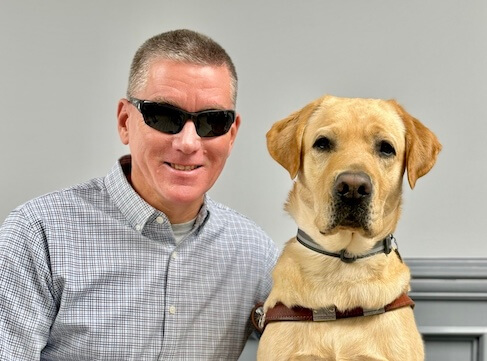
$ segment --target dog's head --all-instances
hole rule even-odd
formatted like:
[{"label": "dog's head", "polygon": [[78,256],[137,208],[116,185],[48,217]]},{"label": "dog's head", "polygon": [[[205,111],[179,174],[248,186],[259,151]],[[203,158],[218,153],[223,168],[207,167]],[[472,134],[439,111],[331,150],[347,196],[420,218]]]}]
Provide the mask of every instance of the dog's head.
[{"label": "dog's head", "polygon": [[[410,115],[394,100],[343,98],[323,96],[286,118],[274,124],[267,134],[267,144],[271,156],[287,170],[293,179],[297,176],[294,188],[290,195],[287,207],[295,219],[307,213],[306,217],[314,217],[313,222],[321,234],[332,235],[342,230],[351,230],[367,238],[382,237],[395,228],[400,212],[402,177],[407,169],[409,185],[413,188],[418,178],[428,173],[435,163],[441,146],[434,134],[419,121]],[[301,209],[297,213],[294,208]]]}]

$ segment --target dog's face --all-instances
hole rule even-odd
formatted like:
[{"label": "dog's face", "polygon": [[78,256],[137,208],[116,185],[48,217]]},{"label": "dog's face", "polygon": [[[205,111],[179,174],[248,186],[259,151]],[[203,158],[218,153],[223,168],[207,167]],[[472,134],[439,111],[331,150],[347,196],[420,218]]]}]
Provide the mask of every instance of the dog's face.
[{"label": "dog's face", "polygon": [[400,117],[389,104],[384,102],[359,99],[340,100],[328,97],[316,108],[304,130],[301,152],[302,156],[302,171],[299,176],[303,186],[314,193],[313,206],[316,212],[315,223],[321,233],[332,234],[342,229],[355,229],[365,236],[375,236],[383,227],[383,218],[399,207],[400,199],[401,180],[403,172],[405,143],[405,127]]},{"label": "dog's face", "polygon": [[324,96],[283,120],[276,123],[268,133],[268,146],[271,156],[290,172],[292,178],[298,176],[296,183],[289,200],[288,208],[293,214],[292,206],[303,207],[291,203],[301,203],[309,211],[306,217],[313,216],[313,224],[322,235],[333,235],[341,231],[352,231],[366,238],[382,237],[395,228],[400,212],[402,178],[406,168],[411,188],[415,185],[416,180],[431,169],[441,148],[434,134],[406,112],[396,102],[373,99],[343,98]]}]

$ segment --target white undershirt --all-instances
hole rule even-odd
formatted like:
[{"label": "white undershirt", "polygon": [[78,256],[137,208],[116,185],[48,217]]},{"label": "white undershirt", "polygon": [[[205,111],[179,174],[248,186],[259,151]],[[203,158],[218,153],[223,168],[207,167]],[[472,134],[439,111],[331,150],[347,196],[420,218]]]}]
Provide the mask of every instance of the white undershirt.
[{"label": "white undershirt", "polygon": [[180,244],[180,243],[191,231],[195,222],[196,218],[193,219],[187,222],[179,224],[172,224],[172,229],[176,240],[176,244]]}]

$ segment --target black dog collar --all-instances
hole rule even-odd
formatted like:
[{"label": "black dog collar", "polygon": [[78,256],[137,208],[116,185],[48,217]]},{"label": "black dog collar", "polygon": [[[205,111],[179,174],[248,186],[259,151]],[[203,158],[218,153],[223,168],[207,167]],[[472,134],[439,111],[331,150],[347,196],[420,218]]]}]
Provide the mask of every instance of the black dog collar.
[{"label": "black dog collar", "polygon": [[335,253],[327,251],[312,239],[310,236],[300,229],[298,230],[296,238],[298,242],[309,249],[324,255],[337,258],[346,263],[352,263],[359,259],[368,257],[383,253],[387,255],[394,249],[398,249],[396,240],[392,234],[388,235],[387,237],[382,240],[377,242],[374,246],[368,253],[360,255],[351,255],[344,249],[339,253]]}]

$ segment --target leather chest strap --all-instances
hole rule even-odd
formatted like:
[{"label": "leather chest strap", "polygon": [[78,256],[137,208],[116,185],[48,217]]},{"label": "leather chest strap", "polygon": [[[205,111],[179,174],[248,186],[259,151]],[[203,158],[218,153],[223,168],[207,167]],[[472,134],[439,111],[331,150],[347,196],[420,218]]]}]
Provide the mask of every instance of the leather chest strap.
[{"label": "leather chest strap", "polygon": [[328,308],[316,309],[312,309],[296,306],[289,308],[281,303],[277,303],[273,308],[267,310],[267,312],[264,316],[262,304],[257,304],[252,312],[251,319],[255,328],[262,333],[268,323],[280,321],[308,321],[323,322],[355,317],[369,316],[383,313],[407,306],[414,307],[414,301],[408,295],[404,293],[388,305],[378,309],[364,309],[359,307],[342,311],[340,311],[334,306]]}]

